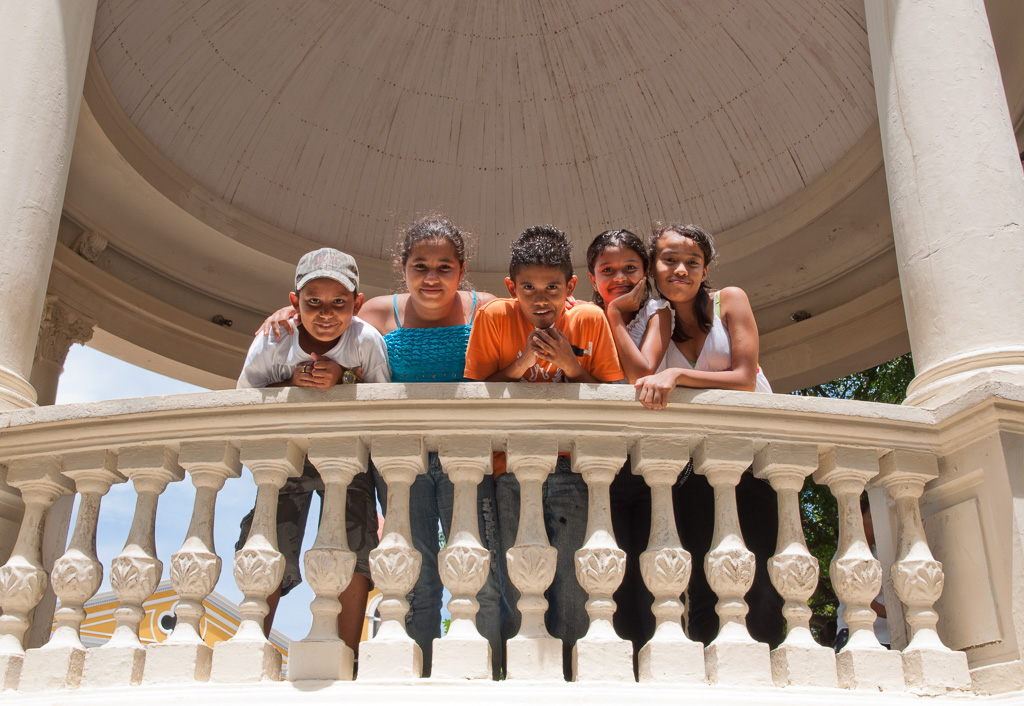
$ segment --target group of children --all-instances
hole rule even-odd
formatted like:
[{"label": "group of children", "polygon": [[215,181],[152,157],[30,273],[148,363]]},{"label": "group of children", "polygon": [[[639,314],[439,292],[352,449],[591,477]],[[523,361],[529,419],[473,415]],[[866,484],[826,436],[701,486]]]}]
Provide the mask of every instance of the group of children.
[{"label": "group of children", "polygon": [[[512,244],[506,299],[498,299],[465,286],[466,242],[458,227],[439,215],[418,220],[406,233],[397,254],[408,292],[362,301],[357,263],[348,254],[325,248],[305,255],[298,264],[291,305],[273,315],[253,342],[238,382],[238,387],[295,386],[326,388],[337,384],[392,381],[627,382],[636,385],[643,406],[662,410],[675,386],[771,391],[757,364],[757,329],[746,295],[736,287],[712,291],[707,270],[716,256],[711,235],[695,225],[658,226],[648,245],[628,230],[610,230],[597,236],[587,251],[588,274],[595,291],[594,304],[577,302],[570,245],[564,233],[551,226],[531,226]],[[583,544],[587,511],[587,486],[563,455],[545,484],[543,508],[550,544],[558,550],[556,576],[548,591],[547,626],[552,635],[564,641],[568,679],[572,644],[587,631],[586,596],[575,577],[573,554]],[[500,674],[503,642],[518,632],[517,592],[502,569],[506,551],[514,545],[519,515],[519,488],[514,474],[505,472],[503,455],[496,453],[493,474],[480,485],[478,513],[482,540],[492,554],[491,574],[479,595],[478,629],[491,642],[495,677]],[[442,585],[437,571],[438,521],[447,537],[450,530],[453,490],[435,454],[430,455],[428,470],[413,483],[411,505],[413,544],[423,556],[421,575],[411,594],[407,628],[424,652],[424,676],[429,675],[432,640],[439,636]],[[620,593],[624,613],[637,616],[615,621],[619,632],[639,646],[653,633],[652,598],[643,586],[637,563],[649,532],[650,498],[642,481],[625,468],[612,488],[613,522],[632,564]],[[377,541],[373,485],[386,514],[388,488],[371,463],[367,473],[358,475],[350,487],[347,510],[349,547],[357,554],[356,576],[343,595],[339,631],[346,644],[357,650],[364,604],[371,584],[369,553]],[[278,598],[298,583],[301,540],[312,492],[323,487],[308,459],[302,476],[289,480],[279,495],[278,540],[286,561],[285,578],[269,602],[268,630]],[[705,525],[713,524],[713,506],[704,509]],[[244,520],[239,549],[249,532]]]}]

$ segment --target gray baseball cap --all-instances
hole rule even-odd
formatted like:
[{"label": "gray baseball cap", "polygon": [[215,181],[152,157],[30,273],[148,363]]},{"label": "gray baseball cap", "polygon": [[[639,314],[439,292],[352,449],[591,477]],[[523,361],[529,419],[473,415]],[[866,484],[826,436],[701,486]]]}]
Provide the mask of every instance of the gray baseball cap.
[{"label": "gray baseball cap", "polygon": [[358,292],[359,280],[358,267],[354,258],[346,253],[330,248],[324,248],[304,254],[296,267],[295,284],[296,293],[310,281],[319,278],[328,278],[339,282],[353,293]]}]

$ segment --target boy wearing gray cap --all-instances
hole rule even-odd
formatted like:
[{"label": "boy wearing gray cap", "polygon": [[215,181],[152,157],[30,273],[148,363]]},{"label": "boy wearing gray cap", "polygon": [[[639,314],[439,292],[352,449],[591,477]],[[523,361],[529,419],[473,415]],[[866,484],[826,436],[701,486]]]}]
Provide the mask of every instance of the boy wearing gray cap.
[{"label": "boy wearing gray cap", "polygon": [[[237,388],[294,386],[326,389],[336,384],[363,382],[391,382],[386,347],[380,332],[356,316],[363,303],[363,294],[358,292],[359,279],[357,263],[350,255],[327,247],[304,255],[296,266],[295,289],[289,296],[293,307],[299,312],[299,325],[275,339],[258,335],[253,341],[237,383]],[[354,574],[348,587],[341,595],[342,611],[339,617],[339,635],[352,650],[357,652],[368,592],[372,585],[369,567],[369,553],[377,544],[377,515],[372,482],[367,472],[356,475],[349,486],[346,506],[347,542],[357,557]],[[288,479],[278,495],[277,522],[279,551],[285,556],[285,570],[281,586],[268,599],[269,611],[264,623],[265,634],[269,634],[279,599],[300,583],[299,556],[313,490],[323,498],[323,482],[313,465],[306,459],[302,476]],[[254,510],[243,519],[236,551],[243,547],[251,527]]]}]

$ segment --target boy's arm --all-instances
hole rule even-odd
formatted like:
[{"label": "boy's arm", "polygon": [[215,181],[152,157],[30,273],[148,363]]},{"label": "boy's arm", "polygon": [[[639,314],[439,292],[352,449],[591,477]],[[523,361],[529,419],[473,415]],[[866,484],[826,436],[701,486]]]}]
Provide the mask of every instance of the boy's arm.
[{"label": "boy's arm", "polygon": [[591,332],[592,339],[587,335],[588,341],[593,341],[593,348],[587,368],[589,373],[594,377],[596,382],[607,383],[617,382],[625,378],[620,364],[609,324],[602,311],[598,310],[597,315],[587,321],[588,325],[582,328]]},{"label": "boy's arm", "polygon": [[370,334],[362,348],[363,366],[363,382],[376,383],[391,382],[391,376],[386,347],[383,337],[378,334],[374,328],[367,324]]},{"label": "boy's arm", "polygon": [[536,363],[538,359],[535,350],[528,344],[525,351],[515,361],[505,368],[497,371],[485,378],[485,381],[492,382],[519,382],[522,378]]},{"label": "boy's arm", "polygon": [[594,383],[599,382],[580,362],[570,341],[563,332],[555,328],[534,331],[527,345],[527,351],[533,350],[537,358],[555,365],[561,369],[567,380],[573,382]]},{"label": "boy's arm", "polygon": [[501,342],[507,333],[502,325],[501,311],[492,306],[478,310],[475,316],[466,353],[466,364],[464,375],[467,379],[481,381],[518,381],[535,362],[535,355],[526,353],[504,368],[499,368],[501,360]]}]

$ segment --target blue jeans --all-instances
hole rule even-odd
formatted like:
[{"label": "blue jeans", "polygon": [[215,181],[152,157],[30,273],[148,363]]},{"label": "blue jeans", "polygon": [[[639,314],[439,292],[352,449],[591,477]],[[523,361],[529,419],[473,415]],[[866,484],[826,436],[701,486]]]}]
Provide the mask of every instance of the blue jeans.
[{"label": "blue jeans", "polygon": [[[544,622],[550,634],[563,641],[563,670],[568,681],[572,679],[572,649],[578,639],[585,634],[589,626],[589,618],[584,607],[588,596],[576,578],[574,558],[575,551],[581,548],[585,539],[588,511],[588,489],[581,475],[572,472],[568,458],[560,456],[554,471],[543,484],[543,511],[545,525],[550,544],[557,550],[556,573],[551,585],[544,594],[549,603]],[[495,485],[501,541],[503,591],[508,603],[508,616],[503,625],[503,636],[507,639],[515,636],[520,629],[521,617],[517,605],[520,594],[508,578],[508,572],[504,569],[505,553],[514,546],[518,529],[520,505],[520,485],[512,472],[506,472],[495,479]]]},{"label": "blue jeans", "polygon": [[[415,479],[410,491],[410,515],[412,542],[415,549],[421,553],[422,563],[419,577],[407,599],[410,605],[406,618],[407,631],[420,647],[423,655],[423,677],[430,677],[433,640],[441,636],[441,614],[443,587],[438,568],[440,541],[437,524],[440,519],[444,537],[450,537],[454,497],[454,485],[443,471],[437,453],[429,453],[427,472]],[[476,622],[479,632],[490,642],[492,654],[492,673],[497,679],[503,659],[500,625],[501,605],[498,557],[496,553],[498,542],[493,478],[487,474],[478,486],[477,494],[479,529],[482,544],[491,553],[490,572],[486,582],[476,596],[480,606]],[[382,509],[386,515],[387,486],[377,469],[370,463]]]}]

